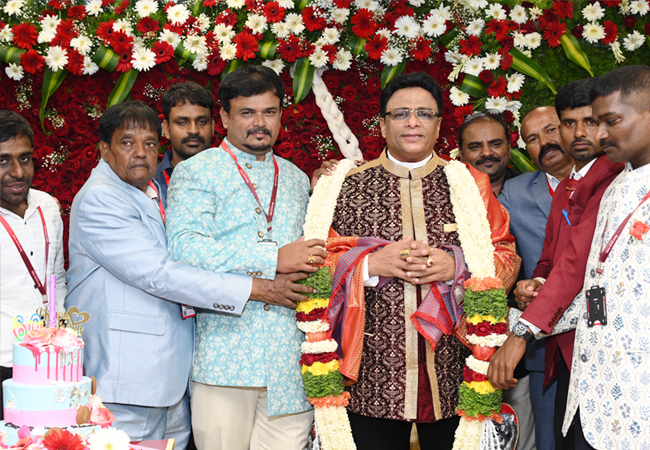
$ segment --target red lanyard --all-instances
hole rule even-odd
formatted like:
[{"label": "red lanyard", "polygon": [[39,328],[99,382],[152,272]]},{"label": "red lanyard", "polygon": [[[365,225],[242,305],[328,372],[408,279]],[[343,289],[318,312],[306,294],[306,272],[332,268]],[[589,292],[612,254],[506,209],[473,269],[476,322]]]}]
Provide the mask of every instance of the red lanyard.
[{"label": "red lanyard", "polygon": [[164,225],[165,223],[165,213],[161,197],[160,196],[158,190],[155,185],[152,181],[149,181],[148,186],[152,188],[156,193],[157,196],[159,209],[163,223]]},{"label": "red lanyard", "polygon": [[[47,304],[47,293],[46,288],[39,278],[34,267],[33,266],[14,231],[5,219],[0,214],[0,220],[12,239],[24,263],[43,298],[43,302]],[[40,205],[37,209],[40,215],[42,223],[45,242],[45,279],[47,276],[47,269],[50,243],[45,219]]]},{"label": "red lanyard", "polygon": [[248,176],[238,163],[235,155],[231,152],[226,143],[222,141],[221,147],[232,157],[238,169],[241,176],[256,200],[265,216],[268,226],[267,230],[270,236],[272,228],[272,222],[275,206],[278,186],[279,170],[275,156],[272,154],[275,172],[273,186],[268,215],[267,213],[262,205],[260,200],[256,192],[256,190]]},{"label": "red lanyard", "polygon": [[552,187],[548,177],[546,177],[547,184],[551,198],[555,197],[554,196],[555,191]]},{"label": "red lanyard", "polygon": [[166,183],[167,187],[169,187],[170,179],[170,177],[166,170],[163,170],[163,173],[164,179]]},{"label": "red lanyard", "polygon": [[[616,231],[607,244],[603,250],[602,243],[601,244],[601,250],[599,256],[599,262],[598,269],[595,270],[599,273],[602,273],[602,266],[605,261],[610,253],[614,245],[620,236],[627,223],[628,223],[632,216],[639,208],[644,202],[650,198],[650,191],[648,191],[637,207],[627,216],[619,226]],[[607,220],[603,232],[603,238],[605,232],[607,228]]]}]

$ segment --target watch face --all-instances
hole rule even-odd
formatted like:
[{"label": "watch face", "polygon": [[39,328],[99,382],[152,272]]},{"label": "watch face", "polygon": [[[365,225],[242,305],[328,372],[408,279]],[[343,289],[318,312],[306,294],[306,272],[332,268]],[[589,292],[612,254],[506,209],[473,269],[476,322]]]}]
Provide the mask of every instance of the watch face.
[{"label": "watch face", "polygon": [[527,331],[527,327],[522,323],[517,323],[513,328],[513,333],[518,337],[522,337],[526,335]]}]

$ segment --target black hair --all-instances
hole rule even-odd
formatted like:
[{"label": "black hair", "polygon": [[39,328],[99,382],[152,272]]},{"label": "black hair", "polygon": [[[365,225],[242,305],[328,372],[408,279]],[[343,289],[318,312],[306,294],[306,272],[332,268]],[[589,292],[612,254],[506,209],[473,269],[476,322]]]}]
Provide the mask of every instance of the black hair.
[{"label": "black hair", "polygon": [[34,144],[34,134],[32,129],[27,120],[17,113],[13,111],[5,110],[0,110],[0,143],[5,142],[23,136],[29,137],[31,146]]},{"label": "black hair", "polygon": [[621,98],[627,98],[632,94],[639,99],[638,103],[641,108],[646,109],[650,106],[648,102],[650,99],[650,67],[643,65],[631,65],[617,68],[597,78],[595,83],[590,92],[590,101],[593,102],[596,98],[608,96],[616,92],[620,92]]},{"label": "black hair", "polygon": [[555,98],[555,107],[558,117],[561,118],[561,112],[566,109],[572,109],[591,105],[590,92],[596,82],[596,78],[585,78],[565,84],[562,88],[560,88]]},{"label": "black hair", "polygon": [[380,103],[380,117],[385,118],[387,104],[392,96],[399,90],[409,88],[422,88],[431,94],[434,98],[436,102],[439,114],[442,114],[442,90],[438,83],[429,75],[424,72],[412,72],[414,73],[402,74],[392,79],[381,92]]},{"label": "black hair", "polygon": [[476,121],[490,121],[499,123],[503,127],[504,133],[506,140],[507,145],[510,146],[510,138],[509,127],[507,123],[501,114],[487,113],[482,112],[478,112],[467,116],[467,117],[462,125],[458,129],[458,147],[462,152],[463,136],[464,132],[467,127],[472,123]]},{"label": "black hair", "polygon": [[145,103],[139,100],[121,103],[111,106],[105,111],[100,119],[99,126],[99,140],[111,144],[112,135],[117,128],[128,128],[137,127],[143,129],[150,129],[157,132],[159,140],[162,135],[162,131],[161,122],[156,112]]},{"label": "black hair", "polygon": [[161,106],[166,120],[169,120],[170,112],[173,107],[177,106],[181,106],[187,103],[209,109],[211,117],[212,116],[215,102],[213,96],[204,88],[196,83],[189,81],[173,84],[163,95],[161,101]]},{"label": "black hair", "polygon": [[259,65],[245,65],[228,74],[223,80],[218,89],[218,97],[222,108],[229,114],[230,112],[230,101],[238,96],[249,97],[270,92],[274,93],[279,99],[281,108],[283,103],[285,89],[282,81],[277,73],[272,69],[268,67]]}]

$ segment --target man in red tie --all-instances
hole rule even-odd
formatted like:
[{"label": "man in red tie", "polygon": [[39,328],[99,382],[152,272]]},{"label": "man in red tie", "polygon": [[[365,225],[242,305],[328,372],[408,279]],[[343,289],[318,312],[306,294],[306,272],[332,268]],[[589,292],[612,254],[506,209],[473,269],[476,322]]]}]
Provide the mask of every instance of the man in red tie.
[{"label": "man in red tie", "polygon": [[[510,322],[513,330],[504,344],[492,358],[488,373],[489,380],[497,389],[506,389],[515,385],[517,381],[513,376],[513,370],[524,354],[526,343],[551,331],[564,312],[582,288],[586,264],[595,227],[600,200],[607,187],[623,168],[623,163],[612,164],[604,154],[597,139],[598,123],[592,116],[589,94],[594,79],[584,79],[567,84],[557,93],[555,105],[561,122],[560,131],[564,148],[575,159],[575,165],[570,176],[564,179],[559,185],[551,207],[542,254],[531,279],[519,281],[514,292],[520,307],[526,312],[511,310]],[[547,338],[545,360],[545,386],[557,377],[557,386],[554,429],[556,449],[573,448],[573,436],[562,437],[561,428],[565,410],[574,340],[574,331]]]}]

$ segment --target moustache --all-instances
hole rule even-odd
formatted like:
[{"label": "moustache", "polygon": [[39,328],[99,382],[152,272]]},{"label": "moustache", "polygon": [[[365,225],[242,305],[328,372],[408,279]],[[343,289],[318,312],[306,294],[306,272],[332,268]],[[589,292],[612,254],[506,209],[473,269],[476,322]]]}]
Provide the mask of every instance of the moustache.
[{"label": "moustache", "polygon": [[541,148],[538,158],[540,162],[541,161],[547,153],[551,152],[553,150],[557,150],[563,153],[565,153],[564,152],[560,145],[554,143],[550,143],[545,145]]},{"label": "moustache", "polygon": [[181,140],[181,144],[185,144],[191,140],[193,141],[197,141],[203,144],[205,144],[205,139],[201,136],[198,134],[187,134],[189,135]]},{"label": "moustache", "polygon": [[487,157],[480,158],[475,161],[476,166],[484,164],[487,162],[492,162],[496,164],[498,164],[502,162],[501,158],[497,156],[485,156]]},{"label": "moustache", "polygon": [[575,139],[571,144],[571,146],[573,146],[579,144],[587,144],[593,146],[594,146],[593,142],[590,141],[586,139],[578,138],[579,139]]},{"label": "moustache", "polygon": [[247,137],[251,135],[252,134],[263,133],[269,136],[271,136],[271,132],[267,128],[259,126],[255,126],[247,131]]},{"label": "moustache", "polygon": [[605,139],[602,139],[598,142],[600,142],[600,146],[602,150],[603,149],[607,147],[615,147],[616,145],[617,144],[613,141]]}]

